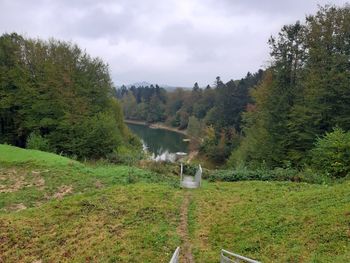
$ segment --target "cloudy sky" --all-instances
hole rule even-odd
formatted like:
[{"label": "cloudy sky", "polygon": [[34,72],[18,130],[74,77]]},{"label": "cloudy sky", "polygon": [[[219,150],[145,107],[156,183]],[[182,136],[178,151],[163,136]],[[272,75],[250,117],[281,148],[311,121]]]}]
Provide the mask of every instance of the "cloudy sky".
[{"label": "cloudy sky", "polygon": [[324,5],[328,3],[343,5],[346,1],[336,0],[330,1],[316,0],[177,0],[0,0],[0,33],[15,31],[28,37],[38,37],[46,39],[52,37],[75,42],[92,55],[102,57],[110,66],[112,77],[116,85],[145,81],[155,83],[191,87],[197,80],[201,86],[213,83],[216,76],[221,76],[224,81],[243,77],[249,71],[253,72],[268,64],[269,50],[267,43],[269,36],[277,33],[282,25],[304,19],[305,15],[314,13],[318,4]]}]

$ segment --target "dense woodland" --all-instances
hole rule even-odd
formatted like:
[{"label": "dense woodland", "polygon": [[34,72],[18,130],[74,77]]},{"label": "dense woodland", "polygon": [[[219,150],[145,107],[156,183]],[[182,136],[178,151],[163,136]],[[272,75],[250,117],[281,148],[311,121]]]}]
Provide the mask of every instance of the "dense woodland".
[{"label": "dense woodland", "polygon": [[[232,162],[265,162],[270,166],[279,166],[289,164],[302,166],[312,156],[308,155],[317,142],[317,138],[331,132],[336,128],[349,132],[350,126],[350,6],[344,8],[328,7],[320,8],[316,15],[308,16],[305,23],[296,22],[295,24],[284,26],[276,37],[271,37],[269,41],[271,49],[272,66],[266,71],[263,81],[250,93],[254,103],[243,113],[244,135],[239,147],[233,152]],[[345,139],[338,138],[334,143],[344,142],[344,146],[349,156],[349,149]],[[345,159],[339,161],[341,166]]]},{"label": "dense woodland", "polygon": [[137,140],[130,134],[123,121],[122,111],[118,101],[113,96],[113,88],[107,65],[97,58],[92,58],[78,47],[70,43],[55,40],[45,41],[34,39],[27,39],[17,34],[5,34],[0,37],[0,142],[18,146],[46,150],[80,158],[96,158],[105,157],[115,152],[117,148],[124,145],[137,144]]},{"label": "dense woodland", "polygon": [[254,74],[248,73],[246,77],[237,81],[232,80],[224,84],[218,76],[216,79],[212,88],[209,84],[206,88],[200,88],[196,82],[192,90],[179,88],[174,91],[169,92],[157,85],[148,87],[135,87],[133,86],[128,89],[124,86],[117,90],[117,96],[122,102],[125,117],[129,119],[145,121],[149,123],[156,122],[165,122],[167,125],[181,129],[187,129],[189,134],[196,138],[205,138],[205,142],[201,144],[202,151],[209,155],[214,161],[223,162],[230,154],[237,142],[241,128],[242,121],[241,114],[251,102],[249,92],[262,78],[264,71],[260,70]]},{"label": "dense woodland", "polygon": [[[321,7],[315,15],[307,16],[305,21],[283,26],[278,35],[270,38],[268,42],[271,49],[271,64],[266,70],[251,74],[240,80],[223,83],[218,77],[213,87],[199,88],[196,83],[191,91],[180,89],[170,92],[158,87],[123,88],[118,90],[117,95],[122,101],[125,116],[130,119],[143,120],[149,122],[162,121],[180,129],[188,129],[189,134],[202,139],[200,147],[201,152],[217,162],[224,162],[229,157],[228,166],[246,165],[254,167],[263,165],[269,167],[304,167],[313,163],[324,164],[337,174],[344,174],[345,164],[350,161],[349,143],[350,115],[350,6],[340,7],[329,6]],[[325,162],[327,158],[333,159]]]}]

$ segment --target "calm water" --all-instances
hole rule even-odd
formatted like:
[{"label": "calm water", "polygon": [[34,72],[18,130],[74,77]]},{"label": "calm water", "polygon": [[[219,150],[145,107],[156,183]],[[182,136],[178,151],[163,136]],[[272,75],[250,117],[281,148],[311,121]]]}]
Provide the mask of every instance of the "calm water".
[{"label": "calm water", "polygon": [[138,136],[142,139],[144,146],[149,153],[153,154],[153,159],[158,160],[168,160],[172,161],[175,157],[175,152],[188,152],[188,143],[183,141],[186,137],[182,134],[171,131],[160,129],[152,129],[147,126],[143,125],[133,124],[127,124],[130,129]]}]

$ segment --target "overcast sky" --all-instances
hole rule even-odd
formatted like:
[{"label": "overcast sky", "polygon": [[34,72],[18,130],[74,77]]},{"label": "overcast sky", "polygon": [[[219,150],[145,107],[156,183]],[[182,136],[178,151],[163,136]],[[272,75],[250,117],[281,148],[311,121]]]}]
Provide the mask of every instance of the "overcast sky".
[{"label": "overcast sky", "polygon": [[128,84],[140,81],[178,86],[191,87],[196,80],[201,86],[212,83],[218,75],[225,81],[243,77],[248,71],[253,72],[268,64],[269,52],[267,41],[271,34],[276,34],[283,25],[304,19],[305,15],[314,13],[317,9],[317,4],[323,5],[328,3],[343,5],[346,1],[336,0],[330,1],[316,0],[124,0],[0,0],[0,33],[16,32],[31,37],[47,38],[52,37],[74,42],[93,56],[99,56],[110,65],[111,74],[115,84]]}]

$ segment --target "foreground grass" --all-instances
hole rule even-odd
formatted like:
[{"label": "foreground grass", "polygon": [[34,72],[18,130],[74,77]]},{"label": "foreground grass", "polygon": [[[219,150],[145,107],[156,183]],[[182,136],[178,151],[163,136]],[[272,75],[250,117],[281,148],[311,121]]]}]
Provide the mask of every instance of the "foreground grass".
[{"label": "foreground grass", "polygon": [[178,179],[145,170],[125,166],[107,165],[89,166],[58,155],[32,150],[26,150],[6,145],[0,145],[0,262],[167,262],[171,257],[172,252],[181,242],[176,230],[179,222],[179,210],[182,200],[181,191],[173,185]]},{"label": "foreground grass", "polygon": [[176,178],[165,176],[152,172],[132,167],[111,165],[102,165],[94,167],[88,166],[78,162],[58,155],[32,150],[28,150],[6,145],[0,145],[0,212],[9,212],[26,208],[38,206],[51,200],[78,193],[83,193],[116,185],[124,185],[141,182],[156,183],[163,183],[169,185],[175,185],[177,182]]},{"label": "foreground grass", "polygon": [[191,234],[196,262],[218,262],[219,250],[223,248],[266,262],[350,262],[350,230],[349,226],[350,220],[350,182],[330,186],[283,182],[239,182],[235,183],[211,183],[193,193],[190,215]]},{"label": "foreground grass", "polygon": [[[174,186],[179,184],[176,177],[161,175],[168,168],[158,165],[152,169],[156,172],[130,167],[110,165],[89,166],[58,155],[22,149],[10,146],[0,145],[0,262],[168,262],[174,249],[181,244],[179,229],[180,219],[180,209],[183,199],[184,191]],[[189,226],[190,238],[196,262],[218,262],[220,250],[224,248],[240,254],[266,262],[350,262],[350,181],[329,186],[287,182],[250,182],[228,182],[204,183],[201,189],[187,191],[190,197],[189,214]]]},{"label": "foreground grass", "polygon": [[179,209],[182,198],[178,190],[165,185],[139,183],[134,185],[122,186],[117,186],[84,194],[80,194],[64,198],[63,200],[53,201],[38,208],[34,208],[0,216],[0,248],[1,262],[34,262],[39,259],[43,262],[168,262],[174,249],[180,242],[175,230],[179,220]]}]

